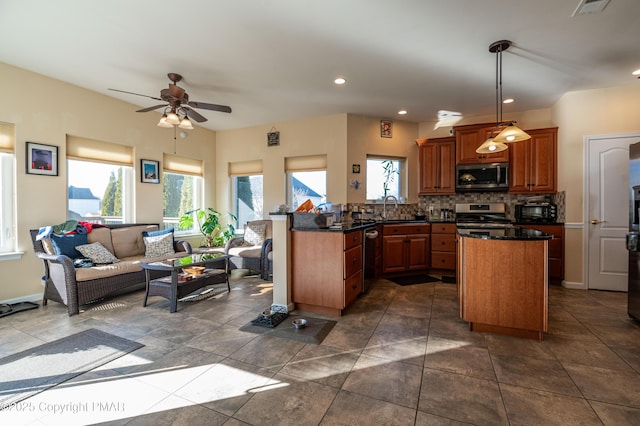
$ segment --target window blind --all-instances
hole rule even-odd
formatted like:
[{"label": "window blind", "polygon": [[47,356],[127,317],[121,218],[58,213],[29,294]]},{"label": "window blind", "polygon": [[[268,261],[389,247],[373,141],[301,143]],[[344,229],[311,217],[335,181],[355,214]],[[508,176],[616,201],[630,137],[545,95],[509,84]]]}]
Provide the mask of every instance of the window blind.
[{"label": "window blind", "polygon": [[317,170],[327,170],[327,159],[326,155],[316,155],[314,156],[309,156],[291,157],[285,158],[285,171],[288,172],[304,171]]},{"label": "window blind", "polygon": [[133,147],[81,137],[69,135],[67,135],[66,147],[67,149],[67,159],[101,162],[110,164],[132,166],[134,161]]},{"label": "window blind", "polygon": [[252,161],[229,163],[229,176],[241,176],[262,174],[263,168],[262,160],[254,160]]},{"label": "window blind", "polygon": [[13,153],[14,149],[14,125],[9,123],[0,122],[0,152]]},{"label": "window blind", "polygon": [[164,153],[163,156],[163,165],[162,167],[164,172],[177,173],[187,175],[200,176],[204,176],[204,169],[202,160],[178,156],[173,154]]}]

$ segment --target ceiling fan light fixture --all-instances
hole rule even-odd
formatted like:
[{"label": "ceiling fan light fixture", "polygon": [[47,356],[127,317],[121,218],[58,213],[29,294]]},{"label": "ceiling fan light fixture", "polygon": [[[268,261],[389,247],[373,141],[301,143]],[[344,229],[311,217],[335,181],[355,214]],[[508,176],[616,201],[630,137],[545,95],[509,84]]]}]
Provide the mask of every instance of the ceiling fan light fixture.
[{"label": "ceiling fan light fixture", "polygon": [[171,124],[167,122],[167,114],[163,114],[163,115],[156,126],[164,128],[169,128],[173,126]]},{"label": "ceiling fan light fixture", "polygon": [[523,141],[527,140],[531,138],[526,132],[515,126],[514,122],[510,122],[507,127],[503,130],[496,136],[492,139],[496,142],[506,144],[504,143],[509,143]]},{"label": "ceiling fan light fixture", "polygon": [[172,111],[167,114],[166,120],[169,124],[173,125],[177,125],[180,123],[180,119],[178,115],[173,111]]},{"label": "ceiling fan light fixture", "polygon": [[187,116],[185,116],[180,122],[180,123],[178,126],[179,128],[188,130],[192,130],[194,129],[192,124],[190,120],[189,120]]},{"label": "ceiling fan light fixture", "polygon": [[476,153],[481,154],[490,154],[500,152],[508,149],[507,145],[503,143],[495,141],[495,138],[489,136],[482,145],[476,149]]}]

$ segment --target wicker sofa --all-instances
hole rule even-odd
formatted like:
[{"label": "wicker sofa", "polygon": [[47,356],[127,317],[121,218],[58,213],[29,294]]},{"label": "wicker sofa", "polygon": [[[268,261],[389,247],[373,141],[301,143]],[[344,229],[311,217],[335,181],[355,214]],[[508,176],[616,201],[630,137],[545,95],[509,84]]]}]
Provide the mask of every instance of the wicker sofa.
[{"label": "wicker sofa", "polygon": [[[137,265],[146,261],[153,261],[156,257],[145,257],[145,244],[142,233],[157,231],[160,227],[156,224],[121,224],[94,228],[87,236],[88,243],[99,242],[118,259],[116,263],[77,268],[74,267],[74,260],[63,254],[56,254],[48,238],[37,240],[38,229],[29,230],[36,256],[43,260],[45,286],[42,305],[46,305],[49,299],[67,305],[69,316],[78,314],[81,306],[114,294],[143,288],[145,283],[145,271]],[[176,240],[173,247],[176,252],[192,253],[192,248],[188,242]],[[167,271],[152,271],[151,279],[168,275]],[[157,258],[166,258],[166,255]]]},{"label": "wicker sofa", "polygon": [[231,256],[229,259],[229,267],[233,269],[249,269],[260,273],[261,279],[268,280],[272,272],[272,220],[256,220],[247,222],[244,228],[244,232],[243,236],[233,238],[228,241],[225,248],[225,252]]}]

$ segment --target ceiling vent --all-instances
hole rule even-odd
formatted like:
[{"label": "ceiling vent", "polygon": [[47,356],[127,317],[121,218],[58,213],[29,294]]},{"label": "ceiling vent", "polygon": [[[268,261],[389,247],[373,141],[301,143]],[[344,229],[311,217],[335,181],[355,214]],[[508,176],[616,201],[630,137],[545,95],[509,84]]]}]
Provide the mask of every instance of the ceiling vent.
[{"label": "ceiling vent", "polygon": [[603,11],[609,2],[611,0],[581,0],[579,4],[571,16],[574,17],[578,15],[582,15],[594,13],[598,13]]}]

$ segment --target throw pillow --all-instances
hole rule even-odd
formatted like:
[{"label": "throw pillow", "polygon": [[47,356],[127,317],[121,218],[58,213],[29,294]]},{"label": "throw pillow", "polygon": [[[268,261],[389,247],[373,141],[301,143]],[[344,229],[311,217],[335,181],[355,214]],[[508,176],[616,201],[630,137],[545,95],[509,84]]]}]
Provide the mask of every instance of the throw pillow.
[{"label": "throw pillow", "polygon": [[82,255],[76,248],[75,246],[87,244],[87,234],[76,234],[58,235],[52,234],[50,237],[55,252],[59,255],[65,255],[72,259],[82,257]]},{"label": "throw pillow", "polygon": [[266,229],[266,224],[251,224],[246,227],[244,235],[244,241],[250,245],[254,246],[261,245],[265,239]]},{"label": "throw pillow", "polygon": [[145,251],[145,257],[156,257],[168,255],[175,253],[174,247],[173,236],[173,232],[154,236],[143,236],[143,238],[146,250]]},{"label": "throw pillow", "polygon": [[81,254],[87,258],[91,259],[94,264],[109,264],[119,262],[119,260],[107,249],[99,242],[94,242],[94,243],[78,246],[76,248]]}]

